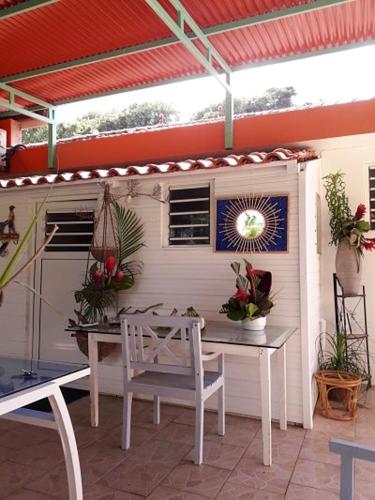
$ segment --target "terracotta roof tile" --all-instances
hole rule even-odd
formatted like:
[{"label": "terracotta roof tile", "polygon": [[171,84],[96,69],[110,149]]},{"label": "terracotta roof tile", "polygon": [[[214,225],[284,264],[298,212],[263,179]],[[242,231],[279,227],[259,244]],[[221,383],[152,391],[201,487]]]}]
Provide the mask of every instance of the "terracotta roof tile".
[{"label": "terracotta roof tile", "polygon": [[142,166],[116,167],[105,169],[81,170],[73,172],[64,172],[56,174],[38,175],[33,175],[29,177],[21,177],[10,179],[0,179],[0,184],[1,188],[23,187],[29,186],[96,179],[103,179],[109,177],[141,176],[155,174],[170,174],[176,172],[186,172],[198,170],[209,170],[224,167],[238,167],[248,164],[265,164],[274,161],[289,161],[287,160],[308,161],[317,158],[316,152],[312,150],[291,150],[283,148],[278,148],[269,152],[253,152],[238,155],[232,154],[225,157],[210,158],[195,160],[190,159],[177,162],[169,162],[161,164],[150,164]]}]

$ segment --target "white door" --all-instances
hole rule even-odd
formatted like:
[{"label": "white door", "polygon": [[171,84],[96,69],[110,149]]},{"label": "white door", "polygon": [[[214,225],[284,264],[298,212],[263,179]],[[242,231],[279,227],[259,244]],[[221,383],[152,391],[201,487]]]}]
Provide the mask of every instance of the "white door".
[{"label": "white door", "polygon": [[84,362],[86,358],[80,352],[75,340],[70,333],[64,331],[68,324],[68,318],[77,319],[73,310],[78,308],[74,298],[74,291],[80,288],[85,276],[88,254],[88,250],[92,235],[93,226],[92,215],[96,205],[96,200],[90,199],[85,200],[50,202],[46,207],[46,217],[38,224],[37,233],[37,242],[42,242],[45,236],[55,223],[59,226],[58,232],[36,266],[35,287],[40,294],[47,300],[48,304],[36,296],[34,303],[34,332],[33,357],[43,360],[69,362]]}]

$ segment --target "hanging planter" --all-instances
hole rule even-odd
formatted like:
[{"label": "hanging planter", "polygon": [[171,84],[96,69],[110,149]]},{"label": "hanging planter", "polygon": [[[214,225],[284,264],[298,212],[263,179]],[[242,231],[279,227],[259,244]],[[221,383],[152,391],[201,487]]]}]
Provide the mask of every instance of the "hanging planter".
[{"label": "hanging planter", "polygon": [[98,262],[103,263],[111,256],[117,259],[119,251],[119,248],[117,242],[112,210],[113,206],[113,201],[110,192],[109,184],[105,184],[104,189],[103,201],[97,216],[92,243],[90,249],[92,255]]}]

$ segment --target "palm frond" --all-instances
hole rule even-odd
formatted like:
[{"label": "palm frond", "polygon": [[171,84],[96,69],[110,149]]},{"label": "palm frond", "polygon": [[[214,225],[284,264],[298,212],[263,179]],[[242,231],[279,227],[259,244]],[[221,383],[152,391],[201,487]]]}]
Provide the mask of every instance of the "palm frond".
[{"label": "palm frond", "polygon": [[116,227],[116,237],[119,250],[118,260],[121,262],[144,246],[143,240],[144,236],[144,227],[140,219],[133,210],[126,209],[116,201],[113,201],[113,203]]}]

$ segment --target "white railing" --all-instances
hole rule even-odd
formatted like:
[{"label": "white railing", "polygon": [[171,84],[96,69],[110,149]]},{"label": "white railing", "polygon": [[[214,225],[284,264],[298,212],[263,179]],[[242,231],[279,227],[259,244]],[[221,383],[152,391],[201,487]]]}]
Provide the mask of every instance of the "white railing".
[{"label": "white railing", "polygon": [[329,447],[330,451],[341,456],[340,487],[340,500],[353,500],[354,478],[354,458],[371,462],[375,462],[375,447],[371,447],[339,439],[334,438],[330,440]]}]

